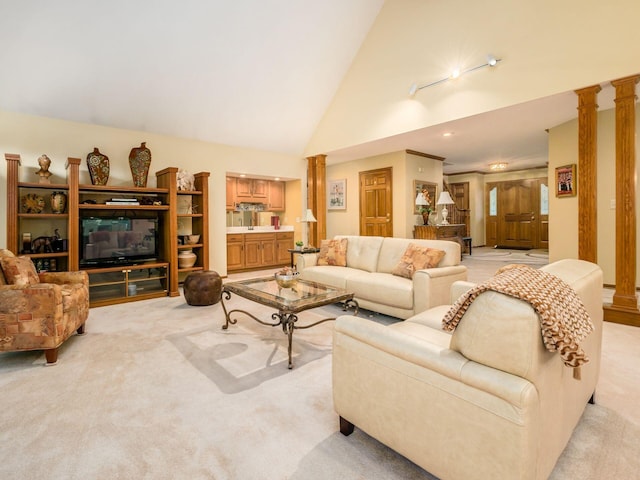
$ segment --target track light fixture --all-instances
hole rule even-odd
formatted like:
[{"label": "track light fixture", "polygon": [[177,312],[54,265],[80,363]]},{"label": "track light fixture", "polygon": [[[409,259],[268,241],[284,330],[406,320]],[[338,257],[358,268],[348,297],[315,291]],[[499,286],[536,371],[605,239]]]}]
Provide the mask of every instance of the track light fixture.
[{"label": "track light fixture", "polygon": [[458,69],[456,69],[447,77],[428,84],[423,85],[419,85],[416,83],[412,84],[409,90],[409,95],[413,96],[420,90],[425,88],[434,86],[452,79],[455,79],[463,75],[482,68],[487,67],[494,67],[501,60],[492,55],[488,55],[486,63],[461,71]]}]

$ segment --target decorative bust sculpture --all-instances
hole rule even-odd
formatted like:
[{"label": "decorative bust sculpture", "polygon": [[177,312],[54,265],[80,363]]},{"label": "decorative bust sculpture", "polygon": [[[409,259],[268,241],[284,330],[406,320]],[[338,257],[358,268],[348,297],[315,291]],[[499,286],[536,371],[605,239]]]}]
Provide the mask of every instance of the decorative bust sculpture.
[{"label": "decorative bust sculpture", "polygon": [[39,183],[47,184],[51,183],[49,178],[52,174],[48,170],[50,166],[51,161],[47,155],[43,154],[38,158],[38,162],[40,169],[35,173],[40,176]]}]

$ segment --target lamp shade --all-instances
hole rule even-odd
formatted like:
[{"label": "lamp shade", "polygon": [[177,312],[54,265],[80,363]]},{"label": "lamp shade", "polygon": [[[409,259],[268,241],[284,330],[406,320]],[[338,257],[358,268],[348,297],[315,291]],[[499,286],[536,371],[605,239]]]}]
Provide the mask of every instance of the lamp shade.
[{"label": "lamp shade", "polygon": [[423,193],[421,192],[419,192],[416,197],[415,202],[416,205],[427,205],[429,204],[426,199]]},{"label": "lamp shade", "polygon": [[303,222],[317,222],[317,220],[314,216],[311,210],[312,209],[307,209],[305,213],[305,214],[301,220]]},{"label": "lamp shade", "polygon": [[446,205],[453,204],[455,203],[451,197],[448,191],[444,191],[442,192],[441,192],[437,202],[437,205]]}]

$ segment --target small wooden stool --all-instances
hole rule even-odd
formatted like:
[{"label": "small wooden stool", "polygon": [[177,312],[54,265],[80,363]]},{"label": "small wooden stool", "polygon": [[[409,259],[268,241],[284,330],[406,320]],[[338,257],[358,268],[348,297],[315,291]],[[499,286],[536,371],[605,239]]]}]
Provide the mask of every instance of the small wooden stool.
[{"label": "small wooden stool", "polygon": [[185,279],[183,285],[184,296],[188,304],[194,306],[207,306],[216,304],[220,301],[222,289],[222,279],[216,271],[197,271],[188,274]]},{"label": "small wooden stool", "polygon": [[472,237],[463,237],[462,240],[465,246],[465,249],[468,248],[469,255],[472,255]]}]

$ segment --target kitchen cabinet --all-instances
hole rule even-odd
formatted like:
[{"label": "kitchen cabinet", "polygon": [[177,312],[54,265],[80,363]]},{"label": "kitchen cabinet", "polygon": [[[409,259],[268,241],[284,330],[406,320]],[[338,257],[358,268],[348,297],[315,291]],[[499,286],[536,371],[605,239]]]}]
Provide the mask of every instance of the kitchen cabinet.
[{"label": "kitchen cabinet", "polygon": [[290,254],[289,250],[293,248],[294,240],[294,232],[280,232],[276,234],[276,250],[277,264],[279,265],[288,263],[290,260]]},{"label": "kitchen cabinet", "polygon": [[269,181],[269,190],[268,207],[270,211],[285,211],[285,182],[279,181]]},{"label": "kitchen cabinet", "polygon": [[267,203],[268,197],[268,190],[269,182],[268,180],[244,178],[236,178],[236,202],[261,203]]},{"label": "kitchen cabinet", "polygon": [[227,234],[227,272],[243,270],[256,270],[289,264],[290,258],[289,249],[293,248],[294,234],[291,230],[286,232],[273,232],[241,233]]},{"label": "kitchen cabinet", "polygon": [[236,178],[232,177],[226,177],[226,209],[227,211],[235,209],[236,197]]}]

